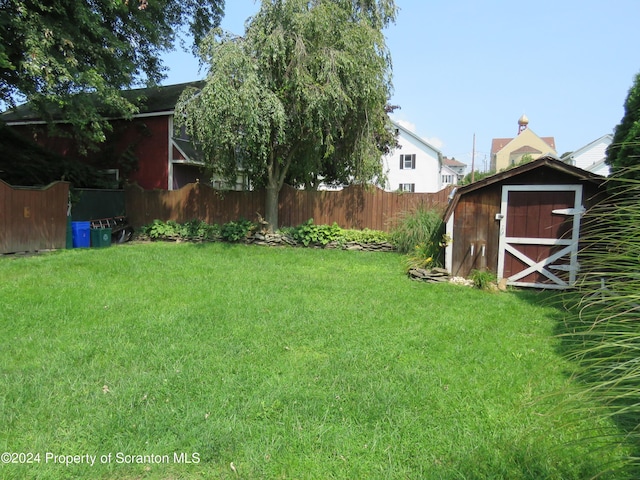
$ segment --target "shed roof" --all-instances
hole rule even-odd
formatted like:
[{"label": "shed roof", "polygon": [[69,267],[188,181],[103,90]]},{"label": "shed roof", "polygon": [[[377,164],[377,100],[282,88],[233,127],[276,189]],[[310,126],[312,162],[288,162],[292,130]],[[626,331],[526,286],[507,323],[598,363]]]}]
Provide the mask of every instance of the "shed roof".
[{"label": "shed roof", "polygon": [[513,180],[517,177],[523,174],[539,168],[546,167],[572,176],[578,181],[587,181],[599,185],[604,182],[606,178],[575,166],[567,164],[560,160],[551,156],[543,156],[538,159],[511,169],[503,171],[470,184],[457,188],[444,214],[444,219],[446,222],[453,212],[461,196],[485,187],[491,185],[509,180]]}]

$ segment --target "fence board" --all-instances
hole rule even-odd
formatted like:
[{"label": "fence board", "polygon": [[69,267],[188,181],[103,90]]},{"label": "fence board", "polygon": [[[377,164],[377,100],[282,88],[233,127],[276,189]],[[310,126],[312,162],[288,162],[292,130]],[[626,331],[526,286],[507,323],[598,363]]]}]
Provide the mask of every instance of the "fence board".
[{"label": "fence board", "polygon": [[[404,193],[386,192],[376,187],[352,186],[339,191],[307,191],[284,186],[279,195],[279,226],[296,226],[312,218],[316,224],[337,224],[344,228],[390,230],[400,214],[421,207],[444,209],[447,205],[451,187],[435,193]],[[164,221],[172,220],[181,223],[194,219],[199,219],[211,224],[221,224],[242,218],[255,220],[258,214],[265,216],[265,190],[242,192],[233,191],[221,192],[203,184],[187,184],[179,190],[168,191],[158,190],[146,191],[137,186],[129,186],[124,190],[128,221],[136,228],[158,219]]]},{"label": "fence board", "polygon": [[0,254],[30,251],[65,248],[66,244],[67,216],[67,209],[69,186],[69,182],[55,182],[43,188],[25,187],[14,187],[0,180]]}]

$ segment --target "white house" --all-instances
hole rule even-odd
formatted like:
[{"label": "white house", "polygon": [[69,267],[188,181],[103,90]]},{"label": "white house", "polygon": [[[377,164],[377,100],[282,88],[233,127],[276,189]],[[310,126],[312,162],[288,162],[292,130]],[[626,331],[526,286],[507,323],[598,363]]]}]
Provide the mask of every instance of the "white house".
[{"label": "white house", "polygon": [[439,191],[447,185],[457,184],[458,176],[454,170],[444,165],[442,153],[423,139],[397,122],[393,122],[398,134],[398,147],[383,157],[383,167],[386,177],[385,191],[401,191],[426,193]]},{"label": "white house", "polygon": [[449,173],[443,171],[443,183],[448,184],[456,184],[461,182],[466,174],[467,164],[463,163],[459,161],[454,158],[450,158],[444,157],[443,162],[444,166],[453,171],[457,178],[456,182],[449,181],[449,177],[444,177]]},{"label": "white house", "polygon": [[612,142],[613,138],[613,134],[607,134],[573,152],[562,160],[567,163],[599,175],[608,176],[610,172],[609,167],[605,162],[606,156],[606,150]]},{"label": "white house", "polygon": [[460,180],[457,170],[451,166],[443,162],[441,169],[440,175],[441,185],[440,189],[441,189],[449,185],[456,185]]}]

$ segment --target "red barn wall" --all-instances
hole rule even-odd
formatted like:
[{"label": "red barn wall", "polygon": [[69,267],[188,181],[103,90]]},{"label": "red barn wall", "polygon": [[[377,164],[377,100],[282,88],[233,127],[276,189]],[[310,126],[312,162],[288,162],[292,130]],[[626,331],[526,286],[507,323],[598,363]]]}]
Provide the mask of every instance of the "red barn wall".
[{"label": "red barn wall", "polygon": [[[119,169],[121,177],[123,176],[123,159],[133,158],[137,160],[137,167],[125,179],[130,183],[136,183],[145,189],[168,189],[169,139],[169,115],[153,117],[135,118],[131,120],[116,120],[112,122],[113,131],[108,133],[107,141],[99,146],[98,151],[91,151],[84,155],[79,153],[72,138],[66,137],[48,137],[46,125],[20,125],[11,127],[18,132],[33,140],[45,148],[64,156],[80,160],[100,169]],[[123,155],[128,149],[132,155]]]},{"label": "red barn wall", "polygon": [[169,116],[139,118],[129,122],[128,128],[123,129],[117,143],[116,151],[120,154],[128,148],[132,149],[135,156],[138,160],[138,169],[131,173],[128,178],[129,183],[136,183],[145,189],[168,189],[169,141]]}]

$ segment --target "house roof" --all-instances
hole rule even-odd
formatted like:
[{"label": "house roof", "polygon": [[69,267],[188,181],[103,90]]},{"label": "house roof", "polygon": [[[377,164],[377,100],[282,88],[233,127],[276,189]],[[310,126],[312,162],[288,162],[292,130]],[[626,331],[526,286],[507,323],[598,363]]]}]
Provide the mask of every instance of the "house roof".
[{"label": "house roof", "polygon": [[527,145],[525,145],[511,152],[513,154],[538,154],[542,153],[541,151],[531,146]]},{"label": "house roof", "polygon": [[447,166],[446,164],[442,166],[441,173],[442,174],[446,175],[447,174],[456,176],[458,173],[449,166]]},{"label": "house roof", "polygon": [[[502,150],[506,146],[517,137],[510,138],[496,138],[492,139],[491,155],[495,154]],[[555,151],[556,147],[555,146],[555,137],[538,137],[548,145]]]},{"label": "house roof", "polygon": [[454,158],[449,159],[451,158],[444,157],[443,159],[443,163],[448,166],[451,167],[467,167],[467,164],[463,163],[459,161]]},{"label": "house roof", "polygon": [[577,180],[591,182],[597,184],[602,184],[607,178],[568,164],[552,156],[543,156],[536,160],[508,170],[503,171],[467,185],[457,188],[452,199],[447,208],[444,215],[444,219],[446,222],[453,212],[461,196],[473,191],[486,187],[493,184],[512,179],[527,172],[543,167],[547,167],[572,176]]},{"label": "house roof", "polygon": [[568,155],[567,158],[574,158],[588,151],[595,146],[601,143],[607,143],[610,145],[613,140],[613,134],[606,134],[593,141]]},{"label": "house roof", "polygon": [[503,148],[514,139],[512,138],[494,138],[493,140],[492,138],[491,154],[497,153],[499,151]]},{"label": "house roof", "polygon": [[588,171],[595,172],[596,172],[602,168],[608,168],[608,166],[606,167],[603,166],[606,165],[606,157],[605,157],[596,162],[592,165],[588,167]]},{"label": "house roof", "polygon": [[139,105],[140,113],[155,113],[173,111],[182,92],[189,87],[202,88],[206,82],[203,81],[190,82],[165,86],[160,86],[138,89],[124,91],[123,94],[126,98]]},{"label": "house roof", "polygon": [[[139,113],[133,116],[146,115],[156,113],[173,112],[178,99],[181,93],[188,87],[194,87],[198,88],[204,86],[204,81],[189,82],[165,86],[158,86],[127,90],[122,91],[123,97],[135,104],[139,109]],[[27,103],[8,110],[0,114],[0,119],[8,124],[38,122],[42,121],[42,117],[40,113],[32,109],[30,105]],[[53,118],[60,118],[60,112],[53,112]],[[108,112],[103,112],[103,116],[109,116]]]},{"label": "house roof", "polygon": [[198,151],[191,141],[187,139],[177,138],[174,137],[173,140],[174,144],[179,150],[185,158],[190,160],[194,162],[202,162],[202,156],[200,151]]},{"label": "house roof", "polygon": [[393,125],[398,129],[408,136],[423,144],[423,145],[437,153],[438,157],[442,159],[442,154],[440,150],[435,147],[419,136],[415,133],[403,126],[399,123],[393,120],[392,121]]}]

